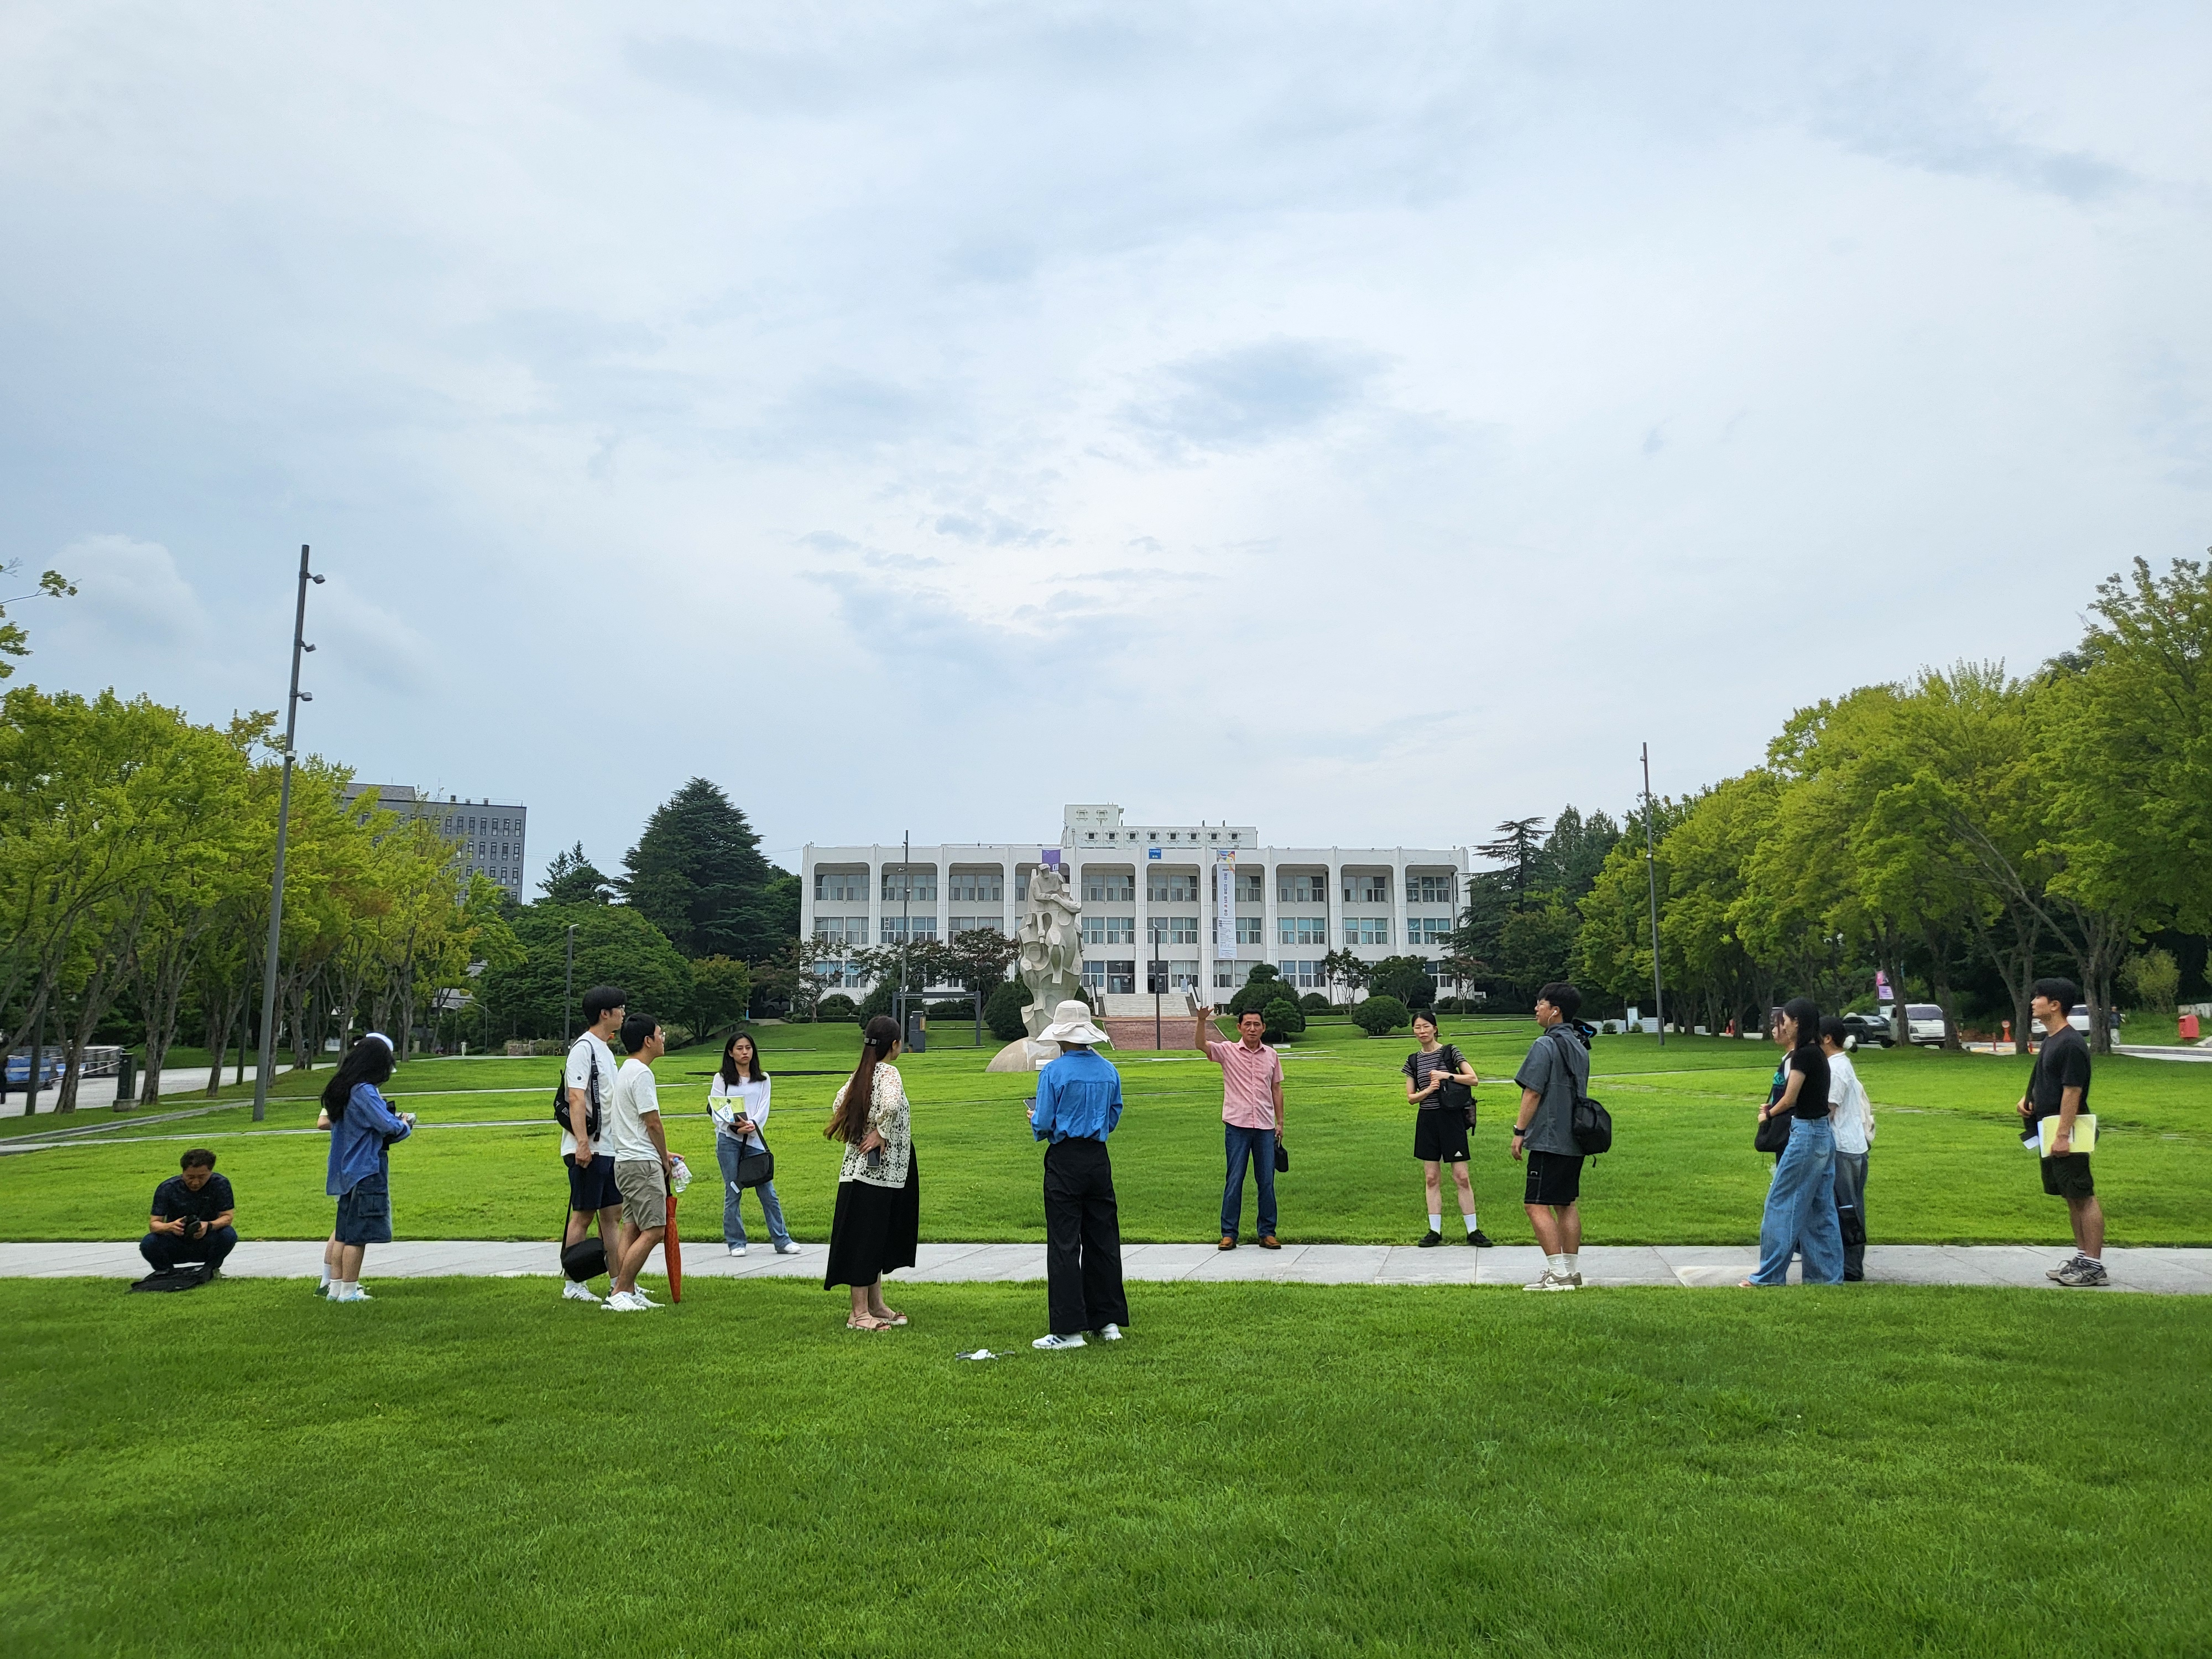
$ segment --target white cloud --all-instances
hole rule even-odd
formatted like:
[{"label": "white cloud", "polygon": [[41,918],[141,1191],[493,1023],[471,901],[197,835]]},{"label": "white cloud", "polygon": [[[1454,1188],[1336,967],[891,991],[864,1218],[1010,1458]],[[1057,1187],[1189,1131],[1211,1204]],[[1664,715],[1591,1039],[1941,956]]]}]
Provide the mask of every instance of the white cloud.
[{"label": "white cloud", "polygon": [[111,533],[82,536],[56,553],[52,565],[78,587],[77,595],[62,602],[64,609],[38,617],[80,642],[101,642],[113,653],[118,676],[129,654],[187,650],[205,645],[210,634],[208,615],[198,592],[182,573],[169,549],[159,543]]}]

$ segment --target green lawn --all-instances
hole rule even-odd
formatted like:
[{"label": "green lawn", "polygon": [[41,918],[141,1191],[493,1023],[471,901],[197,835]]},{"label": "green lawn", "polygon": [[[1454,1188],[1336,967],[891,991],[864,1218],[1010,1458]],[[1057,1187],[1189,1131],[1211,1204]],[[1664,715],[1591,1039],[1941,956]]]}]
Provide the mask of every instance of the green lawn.
[{"label": "green lawn", "polygon": [[[1583,1211],[1590,1243],[1744,1243],[1755,1238],[1768,1164],[1750,1148],[1752,1115],[1775,1061],[1770,1046],[1707,1038],[1600,1037],[1594,1090],[1615,1114],[1618,1150],[1586,1173]],[[1863,1054],[1859,1066],[1880,1110],[1868,1203],[1875,1242],[2056,1243],[2065,1231],[2061,1206],[2041,1195],[2033,1159],[2019,1150],[2011,1109],[2027,1072],[2020,1060],[1899,1048]],[[212,1145],[240,1192],[244,1231],[259,1237],[321,1237],[329,1227],[322,1139],[309,1131],[323,1073],[283,1074],[261,1133],[238,1103],[179,1121],[137,1123],[59,1150],[0,1158],[0,1237],[135,1237],[154,1184],[174,1168],[181,1138]],[[550,1237],[562,1205],[549,1097],[556,1060],[466,1059],[410,1061],[389,1086],[430,1127],[394,1152],[394,1208],[402,1236]],[[1282,1182],[1283,1232],[1293,1241],[1410,1242],[1426,1225],[1399,1066],[1410,1039],[1370,1039],[1338,1018],[1318,1022],[1286,1057],[1291,1173]],[[915,1105],[926,1238],[1040,1240],[1039,1155],[1021,1117],[1030,1079],[983,1074],[986,1049],[944,1043],[901,1062]],[[2092,1097],[2103,1121],[2098,1176],[2115,1244],[2212,1243],[2212,1067],[2114,1057],[2099,1062]],[[1217,1217],[1221,1164],[1218,1071],[1194,1055],[1121,1055],[1128,1108],[1113,1145],[1125,1237],[1133,1241],[1206,1238]],[[836,1150],[817,1133],[858,1037],[846,1024],[761,1029],[767,1063],[780,1077],[772,1128],[781,1199],[799,1237],[825,1238],[834,1200]],[[1504,1132],[1516,1096],[1508,1079],[1535,1032],[1532,1023],[1449,1021],[1448,1031],[1488,1079],[1473,1173],[1486,1230],[1504,1243],[1529,1239]],[[714,1227],[711,1131],[702,1111],[709,1052],[669,1055],[659,1066],[672,1140],[708,1183],[687,1201],[702,1234]],[[47,1132],[68,1120],[7,1121],[9,1135]]]},{"label": "green lawn", "polygon": [[[2212,1303],[1934,1289],[1759,1297],[1634,1291],[1542,1299],[1506,1291],[1241,1285],[1135,1287],[1129,1340],[1061,1356],[1031,1352],[1044,1304],[1038,1286],[915,1286],[896,1293],[913,1328],[873,1338],[842,1329],[843,1297],[793,1283],[701,1281],[678,1308],[624,1318],[561,1303],[537,1282],[387,1281],[369,1306],[333,1308],[292,1284],[230,1280],[185,1297],[129,1297],[115,1284],[0,1282],[9,1432],[0,1449],[10,1565],[0,1586],[0,1650],[11,1654],[788,1654],[1622,1655],[2198,1653],[2212,1625],[2212,1450],[2201,1430]],[[998,1364],[954,1359],[978,1344],[1015,1352]]]}]

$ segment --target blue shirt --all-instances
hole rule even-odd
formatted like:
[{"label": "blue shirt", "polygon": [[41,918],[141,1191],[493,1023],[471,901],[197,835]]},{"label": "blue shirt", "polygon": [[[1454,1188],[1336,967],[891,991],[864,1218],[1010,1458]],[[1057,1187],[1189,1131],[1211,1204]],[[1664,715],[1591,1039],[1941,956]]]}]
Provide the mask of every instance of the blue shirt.
[{"label": "blue shirt", "polygon": [[362,1082],[353,1088],[343,1115],[333,1123],[325,1192],[333,1197],[344,1194],[366,1176],[387,1172],[386,1147],[391,1142],[405,1139],[411,1133],[410,1127],[396,1115],[373,1085]]},{"label": "blue shirt", "polygon": [[1093,1050],[1079,1049],[1064,1053],[1040,1071],[1032,1124],[1035,1139],[1055,1141],[1073,1138],[1096,1139],[1103,1143],[1117,1124],[1122,1108],[1121,1080],[1116,1068]]}]

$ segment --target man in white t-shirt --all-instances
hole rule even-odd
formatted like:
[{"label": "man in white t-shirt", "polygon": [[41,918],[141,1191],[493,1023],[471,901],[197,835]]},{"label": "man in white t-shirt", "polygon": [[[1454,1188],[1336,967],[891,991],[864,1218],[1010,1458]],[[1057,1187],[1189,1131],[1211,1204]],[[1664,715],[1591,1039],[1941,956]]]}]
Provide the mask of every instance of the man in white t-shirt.
[{"label": "man in white t-shirt", "polygon": [[[586,1030],[570,1047],[564,1066],[563,1079],[569,1117],[562,1132],[562,1157],[569,1174],[570,1205],[563,1249],[583,1241],[596,1213],[611,1272],[615,1264],[621,1200],[615,1181],[613,1158],[604,1149],[605,1121],[618,1067],[611,1043],[621,1030],[626,1012],[627,994],[617,987],[603,984],[586,991],[582,1005]],[[563,1297],[588,1303],[600,1300],[583,1282],[564,1279]]]},{"label": "man in white t-shirt", "polygon": [[628,1056],[617,1072],[606,1127],[613,1156],[616,1183],[622,1197],[621,1252],[612,1273],[612,1290],[604,1306],[613,1311],[641,1310],[659,1306],[636,1290],[636,1279],[653,1249],[665,1240],[672,1161],[667,1149],[658,1107],[656,1082],[651,1066],[665,1052],[665,1039],[658,1024],[646,1014],[627,1015],[620,1031]]}]

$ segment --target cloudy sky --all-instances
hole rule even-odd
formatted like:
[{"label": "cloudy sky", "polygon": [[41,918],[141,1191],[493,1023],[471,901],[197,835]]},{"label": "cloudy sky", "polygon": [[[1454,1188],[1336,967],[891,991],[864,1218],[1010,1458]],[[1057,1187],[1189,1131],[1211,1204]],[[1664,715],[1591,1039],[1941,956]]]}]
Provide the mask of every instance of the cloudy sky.
[{"label": "cloudy sky", "polygon": [[0,20],[0,556],[76,578],[77,599],[22,606],[40,684],[144,690],[209,720],[282,702],[297,546],[316,547],[305,744],[382,780],[529,805],[534,864],[574,838],[611,867],[653,804],[695,772],[723,782],[787,862],[801,842],[1048,837],[1064,802],[1117,800],[1147,821],[1228,817],[1280,842],[1461,844],[1505,816],[1627,803],[1647,739],[1659,788],[1677,793],[1750,765],[1794,707],[1931,662],[1999,658],[2023,669],[2074,641],[2096,580],[2138,554],[2160,564],[2212,541],[2212,20],[2201,7],[1465,5],[177,6],[19,0]]}]

